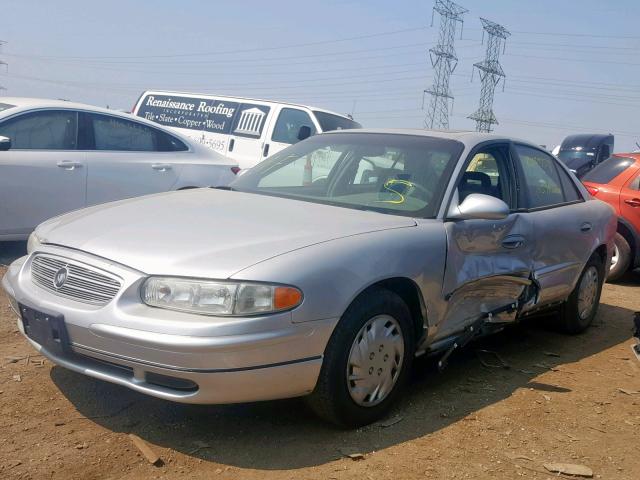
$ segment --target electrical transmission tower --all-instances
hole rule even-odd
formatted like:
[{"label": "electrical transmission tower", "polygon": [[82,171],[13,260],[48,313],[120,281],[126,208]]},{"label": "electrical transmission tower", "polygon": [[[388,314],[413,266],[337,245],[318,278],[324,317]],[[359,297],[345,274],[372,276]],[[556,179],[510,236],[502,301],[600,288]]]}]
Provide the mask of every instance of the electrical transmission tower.
[{"label": "electrical transmission tower", "polygon": [[424,124],[427,129],[449,129],[449,99],[454,99],[449,87],[450,77],[457,65],[458,60],[454,48],[454,42],[457,23],[463,23],[462,16],[469,11],[449,0],[436,0],[432,15],[432,25],[435,12],[440,13],[440,26],[437,46],[429,50],[430,59],[434,70],[434,84],[423,92],[431,95],[426,118]]},{"label": "electrical transmission tower", "polygon": [[[1,60],[0,61],[0,66],[6,66],[8,69],[8,64],[5,62]],[[0,54],[2,50],[2,46],[7,42],[0,40]],[[4,86],[0,85],[0,95],[2,91],[6,90],[6,88]]]},{"label": "electrical transmission tower", "polygon": [[475,63],[474,67],[478,69],[481,77],[481,92],[479,108],[467,118],[469,118],[476,121],[476,131],[481,132],[491,132],[494,124],[499,124],[493,110],[493,105],[495,89],[501,78],[504,82],[505,74],[499,62],[499,56],[502,49],[504,51],[507,37],[511,34],[504,27],[494,22],[481,18],[483,29],[483,38],[486,31],[488,39],[485,59],[481,62]]}]

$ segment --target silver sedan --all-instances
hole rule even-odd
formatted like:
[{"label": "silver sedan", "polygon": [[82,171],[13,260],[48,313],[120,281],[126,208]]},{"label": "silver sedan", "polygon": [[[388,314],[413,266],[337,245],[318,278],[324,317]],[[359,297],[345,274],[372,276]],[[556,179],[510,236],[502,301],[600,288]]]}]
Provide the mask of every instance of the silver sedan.
[{"label": "silver sedan", "polygon": [[452,354],[474,339],[543,309],[558,309],[557,326],[570,334],[584,331],[596,316],[602,284],[609,267],[617,220],[608,204],[592,199],[577,179],[551,155],[533,144],[500,136],[450,132],[353,130],[318,135],[286,149],[242,175],[225,189],[201,189],[154,195],[97,206],[58,217],[41,224],[29,240],[29,255],[13,262],[2,282],[18,315],[18,326],[31,344],[50,360],[64,367],[164,399],[190,403],[228,403],[305,396],[318,414],[335,423],[359,426],[381,417],[396,399],[417,355],[438,355],[441,369]]},{"label": "silver sedan", "polygon": [[193,187],[226,185],[236,177],[237,163],[190,139],[159,125],[125,113],[65,101],[3,97],[0,101],[0,240],[25,240],[39,223],[54,216],[91,205],[147,194]]}]

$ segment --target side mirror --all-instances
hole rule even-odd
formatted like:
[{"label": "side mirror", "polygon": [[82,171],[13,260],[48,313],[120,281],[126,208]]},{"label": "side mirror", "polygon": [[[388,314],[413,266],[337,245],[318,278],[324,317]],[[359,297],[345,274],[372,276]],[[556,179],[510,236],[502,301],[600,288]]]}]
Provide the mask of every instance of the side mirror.
[{"label": "side mirror", "polygon": [[480,219],[489,220],[498,220],[506,218],[509,214],[509,207],[504,201],[492,196],[477,193],[468,195],[462,203],[456,206],[452,205],[448,218],[454,220]]},{"label": "side mirror", "polygon": [[300,128],[297,135],[297,139],[300,141],[310,137],[312,135],[312,131],[310,126],[304,125],[300,127]]},{"label": "side mirror", "polygon": [[0,151],[6,151],[10,149],[11,147],[11,139],[7,137],[1,136],[0,137]]}]

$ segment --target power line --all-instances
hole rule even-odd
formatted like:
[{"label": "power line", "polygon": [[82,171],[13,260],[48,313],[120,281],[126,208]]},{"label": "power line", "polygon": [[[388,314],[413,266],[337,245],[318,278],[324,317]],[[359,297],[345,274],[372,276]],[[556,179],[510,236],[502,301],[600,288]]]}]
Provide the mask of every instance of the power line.
[{"label": "power line", "polygon": [[98,59],[130,59],[163,58],[175,58],[224,55],[282,50],[288,50],[294,48],[315,46],[359,40],[378,37],[388,36],[417,31],[426,29],[422,26],[368,34],[330,40],[326,40],[276,46],[220,51],[193,53],[187,53],[156,55],[150,55],[146,54],[142,55],[120,56],[98,56],[94,55],[88,56],[53,56],[31,55],[22,55],[34,58],[49,58],[87,60]]},{"label": "power line", "polygon": [[[8,53],[5,55],[17,58],[46,62],[86,65],[86,64],[99,65],[124,65],[128,64],[139,65],[165,66],[180,66],[193,65],[200,66],[209,64],[218,66],[217,60],[196,60],[174,61],[149,61],[149,62],[138,60],[133,61],[127,60],[105,60],[62,58],[36,57],[23,54],[14,54]],[[371,52],[371,48],[345,51],[332,51],[323,53],[283,56],[264,58],[262,55],[258,58],[240,58],[224,59],[225,65],[230,64],[241,64],[245,63],[254,64],[265,61],[269,62],[274,61],[294,60],[302,58],[338,57],[348,55]],[[413,47],[423,47],[429,44],[425,42],[417,42],[408,44],[388,46],[384,47],[377,47],[375,51],[382,51],[402,49]],[[383,56],[393,56],[398,55],[397,53],[392,53]],[[314,59],[313,61],[303,63],[318,63]],[[381,58],[380,54],[372,58]]]},{"label": "power line", "polygon": [[568,58],[541,56],[528,55],[518,54],[509,54],[509,56],[549,60],[555,60],[573,62],[579,62],[605,64],[625,65],[630,66],[640,66],[640,63],[635,63],[615,61],[602,60],[598,59],[588,59]]}]

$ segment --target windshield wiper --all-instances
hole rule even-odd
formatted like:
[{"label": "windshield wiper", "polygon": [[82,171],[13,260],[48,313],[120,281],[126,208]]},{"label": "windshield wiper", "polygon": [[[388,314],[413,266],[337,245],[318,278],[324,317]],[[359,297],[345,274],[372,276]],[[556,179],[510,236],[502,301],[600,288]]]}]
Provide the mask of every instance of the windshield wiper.
[{"label": "windshield wiper", "polygon": [[217,186],[213,187],[210,187],[210,188],[222,190],[231,191],[237,191],[237,190],[230,186]]}]

